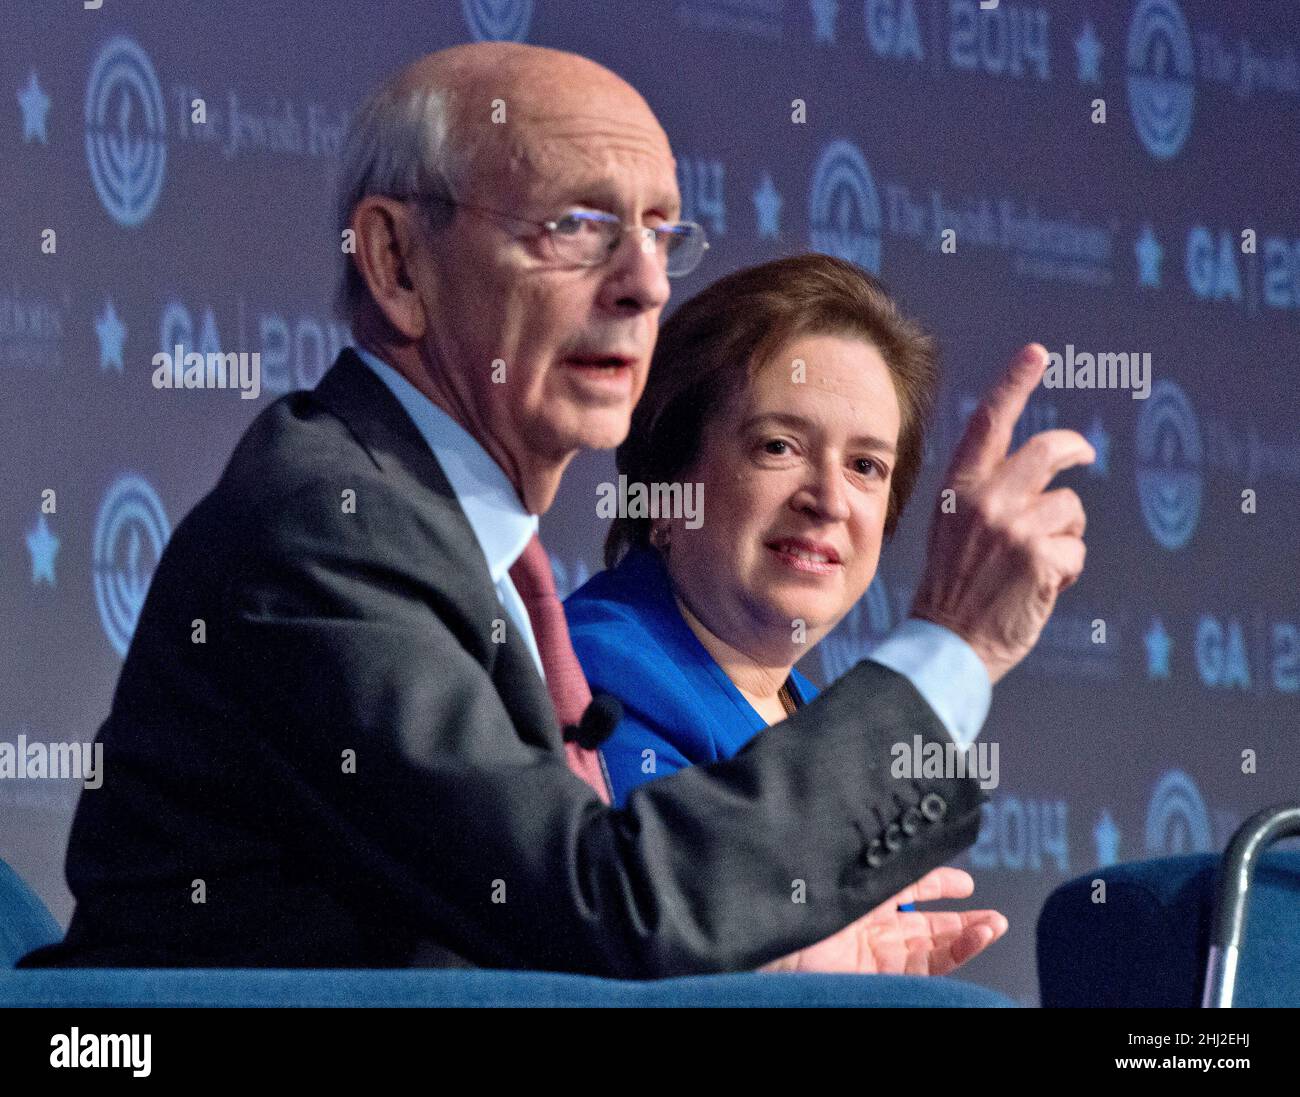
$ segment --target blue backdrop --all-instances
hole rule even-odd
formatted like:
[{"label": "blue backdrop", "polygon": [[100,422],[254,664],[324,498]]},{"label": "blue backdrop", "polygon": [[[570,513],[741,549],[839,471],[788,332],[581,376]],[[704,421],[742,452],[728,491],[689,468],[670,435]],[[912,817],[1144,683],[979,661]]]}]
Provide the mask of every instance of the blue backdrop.
[{"label": "blue backdrop", "polygon": [[[1300,695],[1300,438],[1296,372],[1300,364],[1300,9],[1288,0],[1227,5],[1199,0],[1014,0],[984,12],[976,0],[403,0],[279,2],[3,0],[0,4],[0,255],[0,743],[90,741],[104,715],[154,562],[175,523],[212,485],[246,423],[281,392],[315,384],[349,336],[328,311],[340,256],[330,203],[337,152],[348,113],[383,75],[416,56],[466,39],[511,38],[578,51],[617,70],[645,94],[673,141],[686,216],[705,224],[715,245],[698,271],[673,287],[676,302],[736,267],[811,248],[837,253],[874,270],[942,339],[946,378],[924,477],[868,596],[803,664],[821,682],[843,671],[905,614],[918,578],[931,498],[971,406],[1020,343],[1037,339],[1056,352],[1150,354],[1152,390],[1042,389],[1017,436],[1060,425],[1084,430],[1099,451],[1095,467],[1065,476],[1088,507],[1088,563],[1032,656],[999,687],[983,737],[1000,744],[1001,774],[977,845],[958,861],[976,874],[979,900],[1008,914],[1012,933],[967,970],[970,978],[1033,1001],[1032,927],[1044,896],[1065,878],[1117,860],[1216,848],[1255,807],[1296,796]],[[61,867],[78,781],[0,778],[0,849],[66,923],[72,909]],[[577,461],[542,529],[566,591],[596,568],[604,530],[593,514],[597,485],[613,477],[608,453]],[[187,350],[261,353],[262,393],[155,390],[151,357],[180,345]]]}]

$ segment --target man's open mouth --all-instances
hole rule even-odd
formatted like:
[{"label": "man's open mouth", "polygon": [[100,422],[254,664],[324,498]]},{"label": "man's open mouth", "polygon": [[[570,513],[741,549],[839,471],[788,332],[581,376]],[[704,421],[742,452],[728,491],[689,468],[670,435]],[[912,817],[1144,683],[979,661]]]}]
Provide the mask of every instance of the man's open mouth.
[{"label": "man's open mouth", "polygon": [[595,369],[615,369],[631,365],[635,359],[619,356],[594,356],[583,355],[564,358],[564,363],[582,368]]}]

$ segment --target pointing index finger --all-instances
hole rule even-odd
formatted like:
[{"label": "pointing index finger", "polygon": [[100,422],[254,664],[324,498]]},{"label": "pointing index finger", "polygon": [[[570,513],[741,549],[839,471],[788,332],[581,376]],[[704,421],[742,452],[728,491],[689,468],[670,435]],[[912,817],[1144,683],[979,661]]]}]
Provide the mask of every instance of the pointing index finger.
[{"label": "pointing index finger", "polygon": [[953,459],[951,469],[954,474],[981,476],[1006,457],[1009,450],[1014,428],[1024,410],[1030,395],[1037,386],[1046,368],[1048,357],[1047,351],[1041,344],[1033,343],[1021,348],[1012,359],[1003,375],[972,415]]}]

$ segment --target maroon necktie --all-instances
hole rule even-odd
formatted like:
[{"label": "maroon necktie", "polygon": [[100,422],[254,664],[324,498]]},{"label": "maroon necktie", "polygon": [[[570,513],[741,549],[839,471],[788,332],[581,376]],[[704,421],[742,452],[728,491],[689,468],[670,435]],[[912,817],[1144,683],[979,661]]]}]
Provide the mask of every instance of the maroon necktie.
[{"label": "maroon necktie", "polygon": [[[517,561],[508,572],[528,612],[545,674],[546,683],[561,728],[578,724],[591,701],[590,689],[572,646],[562,605],[557,594],[549,558],[535,532]],[[576,741],[566,741],[565,746],[567,761],[571,770],[592,787],[606,804],[611,803],[598,752],[582,748]]]}]

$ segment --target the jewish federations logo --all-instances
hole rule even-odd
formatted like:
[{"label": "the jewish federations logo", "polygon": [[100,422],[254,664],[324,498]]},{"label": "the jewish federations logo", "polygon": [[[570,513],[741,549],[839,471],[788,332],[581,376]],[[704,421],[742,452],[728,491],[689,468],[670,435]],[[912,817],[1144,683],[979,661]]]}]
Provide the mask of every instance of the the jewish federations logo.
[{"label": "the jewish federations logo", "polygon": [[125,656],[155,568],[170,534],[170,527],[159,496],[147,481],[136,475],[124,475],[108,489],[99,510],[94,533],[92,567],[95,596],[103,627],[110,642],[119,655]]},{"label": "the jewish federations logo", "polygon": [[116,222],[126,227],[138,226],[151,214],[161,190],[166,160],[166,125],[161,88],[151,62],[139,45],[125,36],[112,38],[100,51],[93,64],[87,84],[85,105],[86,149],[92,181],[103,206]]},{"label": "the jewish federations logo", "polygon": [[524,41],[528,33],[533,13],[533,0],[462,0],[463,13],[472,36],[478,41]]},{"label": "the jewish federations logo", "polygon": [[810,191],[809,208],[810,238],[813,249],[854,263],[875,274],[880,272],[881,238],[881,208],[878,193],[866,161],[859,149],[848,140],[837,140],[827,146],[816,166]]},{"label": "the jewish federations logo", "polygon": [[1141,141],[1152,155],[1161,159],[1173,157],[1181,148],[1191,128],[1194,102],[1194,58],[1191,34],[1176,0],[1140,0],[1130,22],[1127,49],[1127,85],[1130,113]]},{"label": "the jewish federations logo", "polygon": [[1174,769],[1165,773],[1157,783],[1148,806],[1145,829],[1146,853],[1159,856],[1211,851],[1213,844],[1207,808],[1195,783],[1187,773]]},{"label": "the jewish federations logo", "polygon": [[1144,519],[1154,539],[1166,549],[1177,550],[1189,542],[1198,522],[1202,491],[1202,445],[1197,420],[1188,399],[1179,387],[1170,380],[1160,380],[1153,386],[1150,398],[1144,402],[1137,421],[1136,468],[1138,494]]}]

